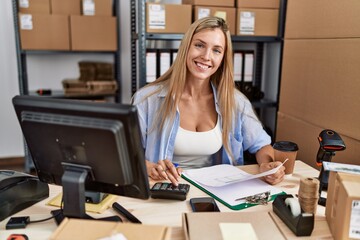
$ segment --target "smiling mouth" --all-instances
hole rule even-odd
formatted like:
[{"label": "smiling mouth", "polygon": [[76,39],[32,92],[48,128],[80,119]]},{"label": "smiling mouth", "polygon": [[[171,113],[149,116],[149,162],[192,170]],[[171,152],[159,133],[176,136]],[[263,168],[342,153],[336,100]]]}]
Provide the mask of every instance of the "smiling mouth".
[{"label": "smiling mouth", "polygon": [[203,64],[199,62],[197,62],[195,61],[196,66],[197,66],[202,69],[205,70],[210,68],[211,66],[204,64]]}]

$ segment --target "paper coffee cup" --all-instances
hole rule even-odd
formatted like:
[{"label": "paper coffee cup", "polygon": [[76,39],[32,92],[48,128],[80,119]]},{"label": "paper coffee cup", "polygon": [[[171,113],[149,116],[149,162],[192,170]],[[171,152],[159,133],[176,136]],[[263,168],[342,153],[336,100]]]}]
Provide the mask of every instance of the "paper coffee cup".
[{"label": "paper coffee cup", "polygon": [[283,162],[287,159],[289,160],[284,164],[285,170],[285,174],[292,174],[293,172],[298,149],[298,145],[296,143],[288,141],[278,141],[273,144],[274,151],[275,155],[274,154],[275,161],[278,161]]}]

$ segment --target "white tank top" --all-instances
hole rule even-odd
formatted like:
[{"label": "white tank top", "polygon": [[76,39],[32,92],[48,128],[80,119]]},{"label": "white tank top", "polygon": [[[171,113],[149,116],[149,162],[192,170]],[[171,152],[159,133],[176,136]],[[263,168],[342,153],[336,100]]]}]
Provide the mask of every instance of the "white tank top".
[{"label": "white tank top", "polygon": [[219,151],[222,146],[222,137],[219,120],[218,119],[216,126],[211,130],[203,132],[198,132],[186,130],[180,127],[179,127],[175,141],[173,162],[178,163],[180,167],[185,169],[190,168],[196,168],[203,167],[211,165],[211,161],[210,156],[215,153]]}]

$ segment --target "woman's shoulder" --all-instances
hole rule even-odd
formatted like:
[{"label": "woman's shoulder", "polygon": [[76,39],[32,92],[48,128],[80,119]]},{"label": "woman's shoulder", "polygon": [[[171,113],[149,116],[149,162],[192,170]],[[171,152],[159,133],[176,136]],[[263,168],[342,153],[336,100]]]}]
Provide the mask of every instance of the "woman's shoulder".
[{"label": "woman's shoulder", "polygon": [[239,108],[239,106],[251,105],[251,103],[247,97],[242,93],[240,91],[236,89],[234,92],[234,96],[235,102]]},{"label": "woman's shoulder", "polygon": [[158,96],[162,91],[163,87],[161,85],[157,84],[155,85],[148,85],[143,87],[136,91],[136,92],[133,97],[133,102],[136,104],[146,99],[152,98],[154,97],[158,97]]}]

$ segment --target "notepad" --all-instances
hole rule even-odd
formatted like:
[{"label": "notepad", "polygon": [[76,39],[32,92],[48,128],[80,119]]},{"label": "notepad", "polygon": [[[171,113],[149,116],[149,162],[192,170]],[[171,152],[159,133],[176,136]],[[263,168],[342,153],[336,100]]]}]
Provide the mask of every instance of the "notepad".
[{"label": "notepad", "polygon": [[[198,169],[203,171],[198,171],[188,170],[183,172],[182,177],[183,178],[228,207],[234,210],[238,210],[246,208],[257,205],[255,204],[247,203],[245,197],[251,196],[269,191],[271,196],[269,200],[273,200],[278,194],[285,194],[281,190],[257,178],[249,178],[249,180],[238,181],[236,182],[218,186],[209,186],[209,184],[204,184],[204,176],[208,176],[209,179],[214,177],[209,173],[215,170],[219,171],[217,174],[223,177],[227,174],[232,176],[236,170],[247,174],[247,175],[251,175],[232,165],[227,165],[230,167],[225,167],[221,165],[217,165],[208,168],[212,169],[206,175],[206,168]],[[231,172],[229,169],[235,170]],[[202,182],[198,181],[200,178]]]}]

